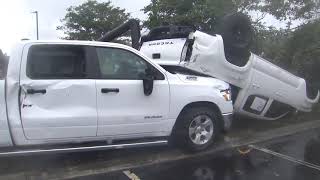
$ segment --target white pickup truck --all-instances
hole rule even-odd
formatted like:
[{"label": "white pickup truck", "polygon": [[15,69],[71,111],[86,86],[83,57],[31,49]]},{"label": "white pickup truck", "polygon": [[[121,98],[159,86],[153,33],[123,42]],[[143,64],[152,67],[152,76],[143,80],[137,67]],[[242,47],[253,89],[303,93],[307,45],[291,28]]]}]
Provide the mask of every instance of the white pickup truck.
[{"label": "white pickup truck", "polygon": [[[114,148],[139,145],[153,145],[159,143],[165,143],[168,137],[180,145],[192,150],[201,150],[209,146],[221,131],[228,129],[231,124],[233,109],[229,84],[222,81],[197,72],[180,67],[167,66],[163,67],[154,62],[140,52],[130,47],[113,43],[81,41],[22,41],[15,46],[11,54],[5,79],[0,80],[0,147],[0,155],[7,155],[29,153],[84,150]],[[92,145],[88,146],[89,141]]]},{"label": "white pickup truck", "polygon": [[310,112],[319,99],[319,93],[318,89],[311,89],[303,78],[298,77],[264,59],[252,53],[239,66],[238,55],[236,61],[232,61],[226,57],[223,38],[219,35],[211,35],[198,31],[192,31],[186,35],[183,33],[178,38],[176,33],[173,37],[159,38],[153,35],[149,38],[145,38],[141,46],[140,51],[157,63],[163,66],[168,65],[172,66],[174,65],[179,66],[220,79],[231,84],[231,88],[233,95],[234,109],[234,113],[262,120],[276,120],[282,118],[290,112],[298,110],[299,111]]},{"label": "white pickup truck", "polygon": [[318,102],[320,95],[319,90],[313,87],[302,78],[296,76],[260,57],[250,52],[250,48],[253,41],[254,33],[250,18],[243,14],[239,13],[227,15],[223,18],[220,26],[216,27],[217,31],[216,34],[209,34],[202,32],[191,26],[177,26],[173,25],[156,27],[152,29],[141,37],[139,21],[132,19],[102,36],[99,41],[109,42],[114,40],[130,30],[133,47],[160,65],[169,69],[186,69],[213,77],[224,81],[230,84],[234,109],[234,113],[261,120],[276,120],[281,118],[293,111],[299,111],[310,112],[313,106]]}]

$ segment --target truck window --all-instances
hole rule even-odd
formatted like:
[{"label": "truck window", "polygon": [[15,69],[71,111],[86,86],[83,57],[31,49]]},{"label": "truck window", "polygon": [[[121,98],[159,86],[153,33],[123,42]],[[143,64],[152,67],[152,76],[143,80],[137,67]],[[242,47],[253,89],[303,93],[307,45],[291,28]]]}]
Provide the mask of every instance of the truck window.
[{"label": "truck window", "polygon": [[122,49],[112,48],[101,48],[97,47],[96,50],[98,58],[100,69],[101,74],[101,78],[106,79],[113,79],[136,80],[141,80],[143,75],[144,75],[146,70],[148,67],[153,68],[150,64],[148,64],[145,60],[133,53]]},{"label": "truck window", "polygon": [[84,46],[62,45],[35,45],[30,48],[28,56],[27,65],[27,76],[32,79],[79,79],[87,77],[86,68],[86,59],[85,50]]}]

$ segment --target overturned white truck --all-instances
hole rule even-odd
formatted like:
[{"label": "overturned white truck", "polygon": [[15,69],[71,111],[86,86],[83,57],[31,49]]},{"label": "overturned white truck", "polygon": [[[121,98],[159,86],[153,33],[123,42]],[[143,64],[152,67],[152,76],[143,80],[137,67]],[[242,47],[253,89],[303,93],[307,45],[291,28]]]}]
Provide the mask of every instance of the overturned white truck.
[{"label": "overturned white truck", "polygon": [[234,113],[265,120],[276,120],[294,111],[310,112],[319,99],[319,91],[310,87],[303,78],[298,77],[264,59],[250,52],[248,47],[252,41],[252,35],[253,31],[249,20],[245,15],[234,14],[225,17],[224,21],[218,30],[220,35],[216,34],[210,35],[200,31],[195,30],[195,28],[184,26],[164,26],[153,29],[146,35],[140,37],[140,30],[138,22],[134,20],[130,21],[110,32],[100,39],[100,41],[110,41],[126,31],[131,29],[132,45],[134,48],[138,49],[147,56],[163,66],[172,66],[183,67],[203,73],[222,80],[231,84],[234,107]]}]

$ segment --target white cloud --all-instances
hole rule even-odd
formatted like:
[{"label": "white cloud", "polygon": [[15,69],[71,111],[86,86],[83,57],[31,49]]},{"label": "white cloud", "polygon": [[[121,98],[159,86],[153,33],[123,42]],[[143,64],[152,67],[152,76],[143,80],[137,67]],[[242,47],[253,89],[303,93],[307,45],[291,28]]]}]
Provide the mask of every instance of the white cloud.
[{"label": "white cloud", "polygon": [[[0,33],[0,48],[4,48],[2,49],[6,52],[8,52],[13,43],[18,40],[22,38],[27,37],[31,35],[32,17],[29,11],[24,8],[25,6],[24,2],[23,2],[16,0],[9,0],[11,1],[7,1],[1,2],[0,11],[0,20],[1,24]],[[29,14],[26,17],[25,14]]]}]

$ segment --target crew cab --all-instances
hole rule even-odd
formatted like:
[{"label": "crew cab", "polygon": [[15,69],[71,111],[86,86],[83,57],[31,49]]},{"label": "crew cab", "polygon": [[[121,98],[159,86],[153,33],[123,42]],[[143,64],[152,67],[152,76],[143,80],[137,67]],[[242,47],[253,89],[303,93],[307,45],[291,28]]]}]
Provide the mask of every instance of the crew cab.
[{"label": "crew cab", "polygon": [[[229,84],[204,74],[181,68],[165,69],[138,51],[130,47],[120,44],[89,41],[21,41],[13,49],[9,62],[6,77],[0,81],[0,146],[5,147],[5,151],[0,149],[0,155],[16,154],[28,152],[39,152],[96,149],[110,147],[123,147],[126,145],[114,145],[124,140],[129,147],[132,141],[141,140],[137,145],[150,144],[163,141],[153,141],[153,138],[164,138],[192,150],[201,150],[207,147],[212,143],[219,133],[230,128],[233,110]],[[90,146],[83,147],[82,144],[100,142],[99,146]],[[149,143],[143,143],[147,137]],[[69,144],[74,145],[71,149]]]}]

